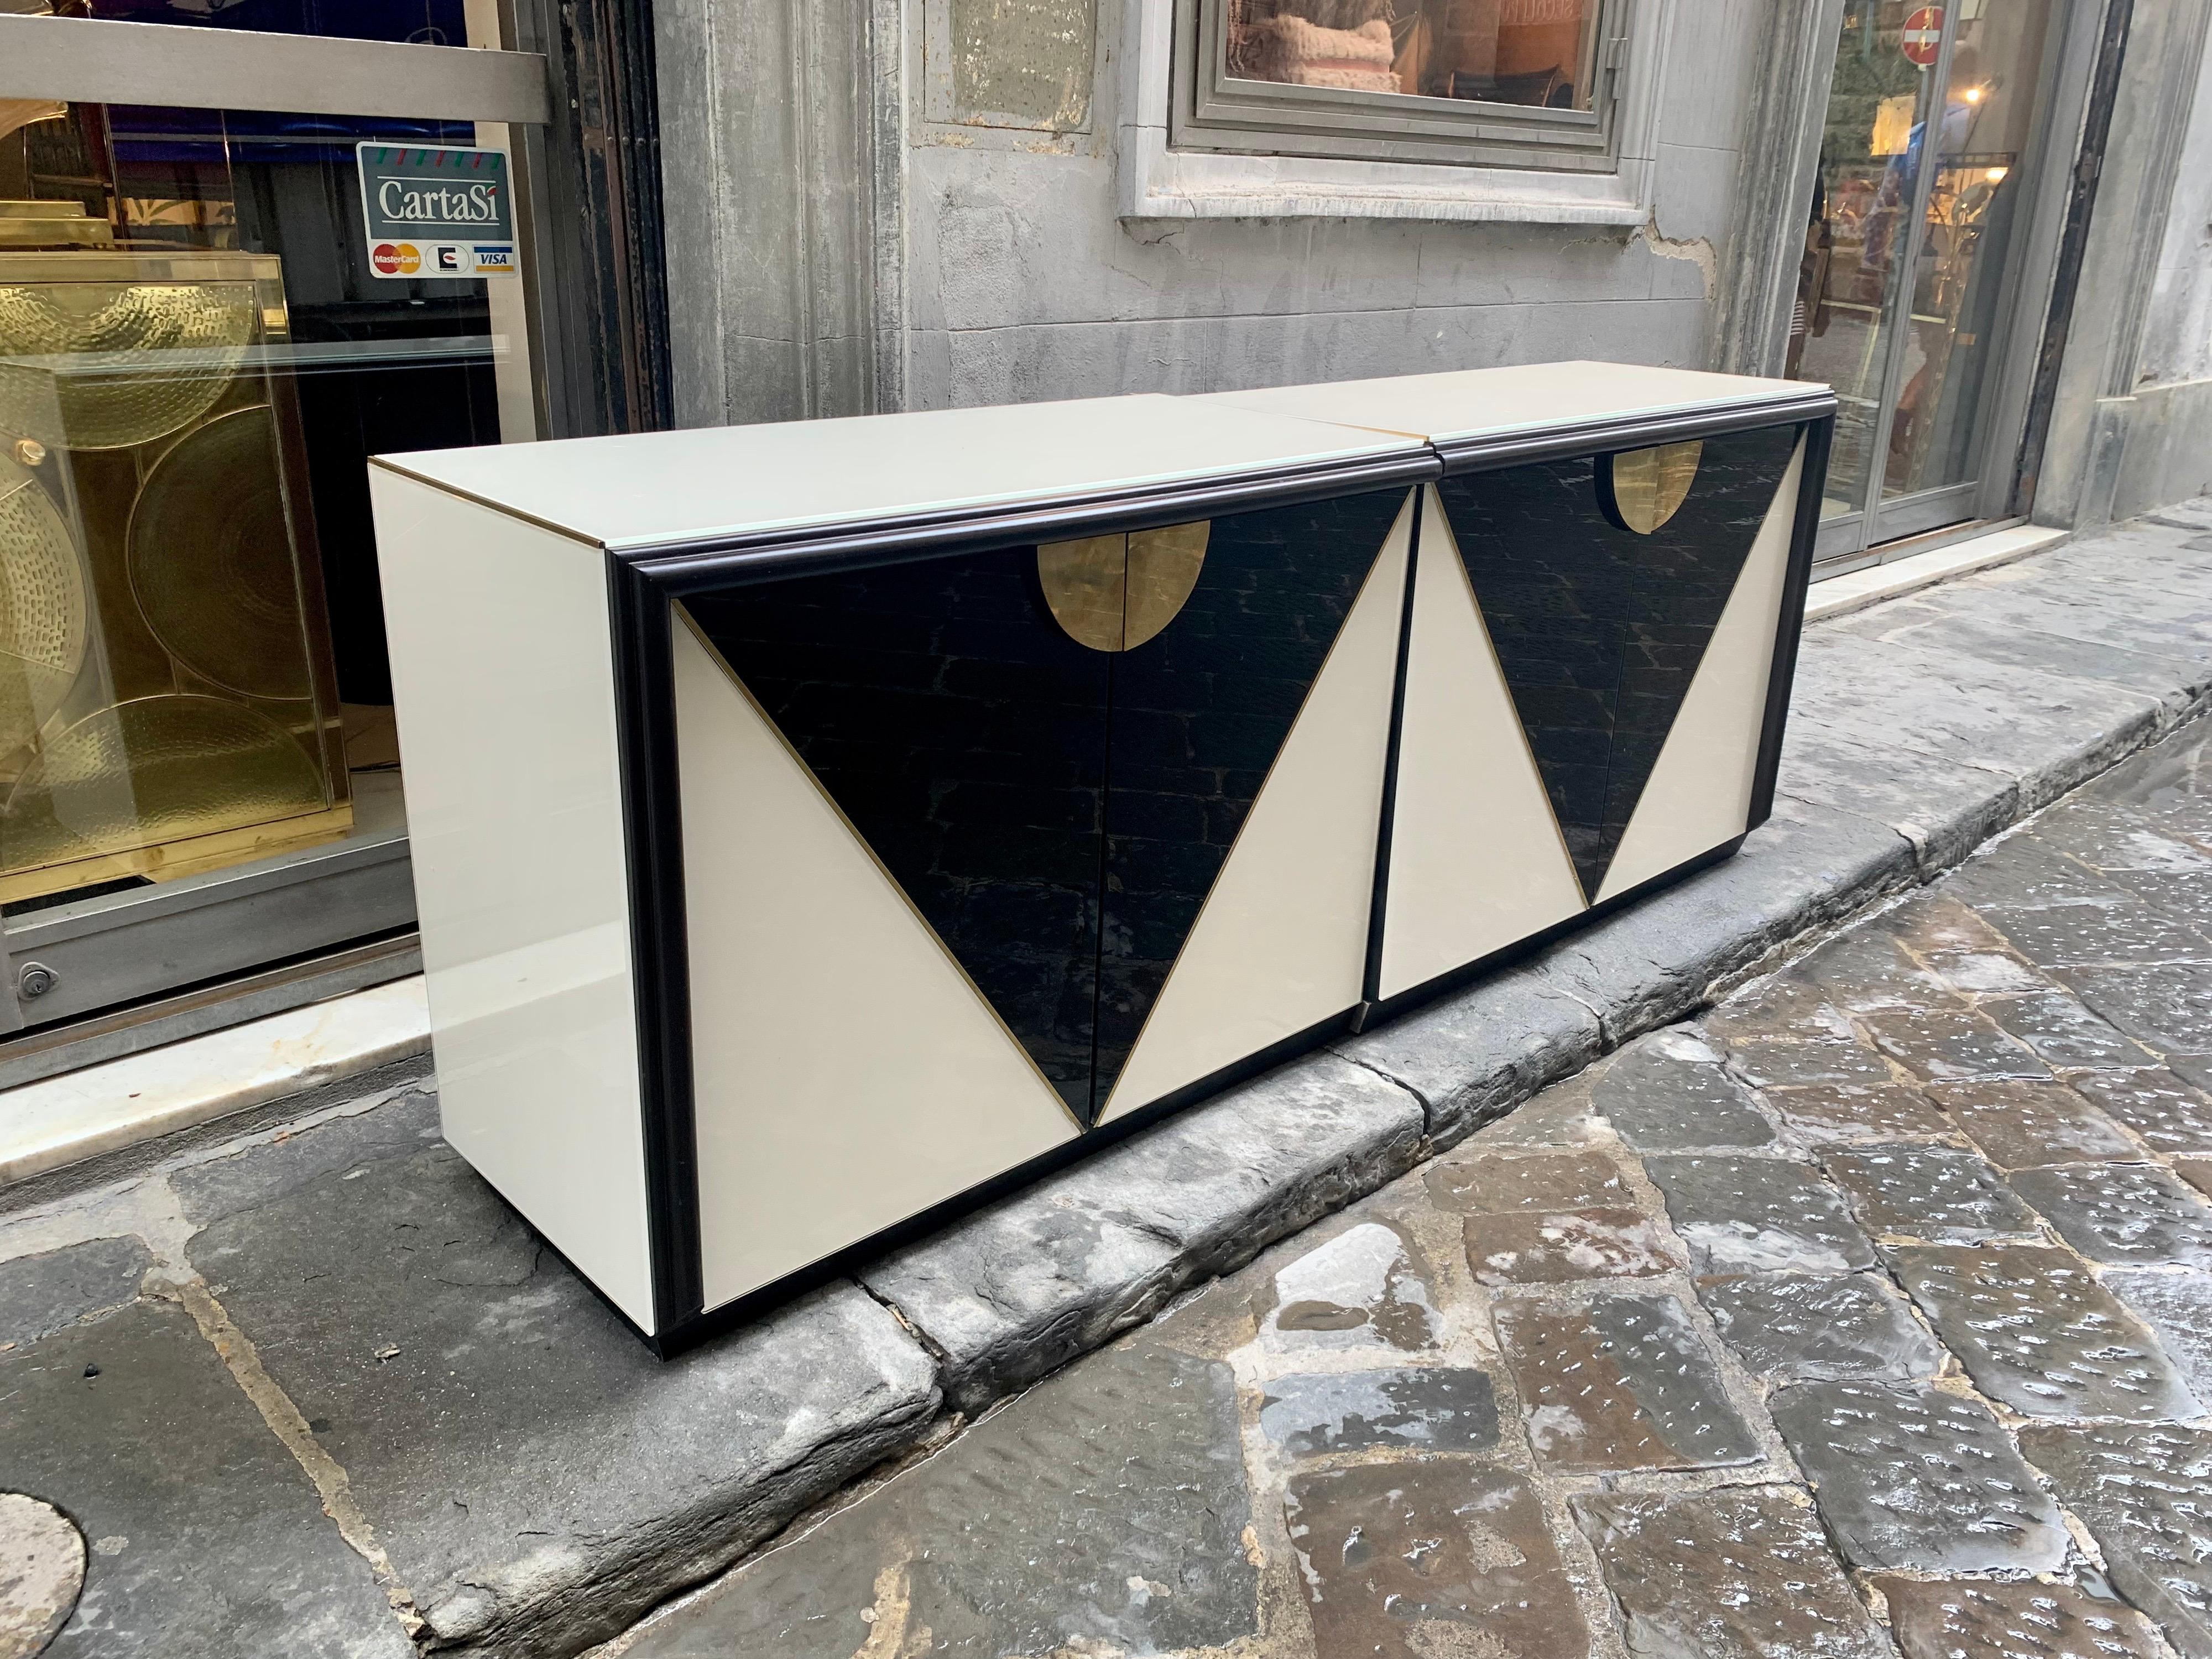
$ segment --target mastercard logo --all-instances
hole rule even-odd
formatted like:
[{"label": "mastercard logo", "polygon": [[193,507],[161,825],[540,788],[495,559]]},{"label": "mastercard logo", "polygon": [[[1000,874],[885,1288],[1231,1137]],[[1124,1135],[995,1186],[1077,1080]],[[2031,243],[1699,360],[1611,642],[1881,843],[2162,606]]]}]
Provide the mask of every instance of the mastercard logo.
[{"label": "mastercard logo", "polygon": [[420,269],[422,262],[421,252],[411,243],[387,243],[377,244],[371,252],[372,263],[380,276],[412,275]]}]

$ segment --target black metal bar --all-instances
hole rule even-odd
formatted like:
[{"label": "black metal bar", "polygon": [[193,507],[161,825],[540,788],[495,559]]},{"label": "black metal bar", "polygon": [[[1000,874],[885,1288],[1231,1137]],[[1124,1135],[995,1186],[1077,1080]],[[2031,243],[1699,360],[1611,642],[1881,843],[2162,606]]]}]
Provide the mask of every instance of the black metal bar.
[{"label": "black metal bar", "polygon": [[1809,386],[1788,393],[1686,410],[1603,418],[1531,431],[1486,434],[1477,438],[1431,440],[1449,473],[1490,470],[1545,460],[1609,453],[1830,416],[1838,408],[1834,394],[1825,386]]},{"label": "black metal bar", "polygon": [[657,580],[678,592],[925,559],[954,550],[981,551],[1126,530],[1140,530],[1239,512],[1354,495],[1434,478],[1442,471],[1431,452],[1419,447],[1375,456],[1239,475],[1231,481],[1192,480],[984,510],[960,507],[856,524],[848,520],[814,526],[784,527],[636,547],[615,544],[616,557],[636,561]]},{"label": "black metal bar", "polygon": [[1388,879],[1394,841],[1395,800],[1421,538],[1429,486],[1422,483],[1412,492],[1407,549],[1381,799],[1367,948],[1363,976],[1362,1005],[1357,1014],[1357,1029],[1364,1028],[1370,1006],[1381,1000],[1380,983],[1388,897]]},{"label": "black metal bar", "polygon": [[629,892],[631,951],[656,1327],[665,1332],[696,1316],[703,1302],[681,811],[677,754],[671,629],[677,624],[669,599],[629,566],[608,561],[619,757]]}]

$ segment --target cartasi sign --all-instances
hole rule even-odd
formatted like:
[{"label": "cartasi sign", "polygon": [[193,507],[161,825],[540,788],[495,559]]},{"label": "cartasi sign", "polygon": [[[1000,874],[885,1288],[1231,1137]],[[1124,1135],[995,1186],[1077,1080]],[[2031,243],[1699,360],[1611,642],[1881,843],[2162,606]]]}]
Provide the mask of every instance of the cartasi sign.
[{"label": "cartasi sign", "polygon": [[514,219],[507,153],[492,149],[404,146],[364,142],[356,146],[371,269],[378,277],[429,279],[467,278],[517,271]]}]

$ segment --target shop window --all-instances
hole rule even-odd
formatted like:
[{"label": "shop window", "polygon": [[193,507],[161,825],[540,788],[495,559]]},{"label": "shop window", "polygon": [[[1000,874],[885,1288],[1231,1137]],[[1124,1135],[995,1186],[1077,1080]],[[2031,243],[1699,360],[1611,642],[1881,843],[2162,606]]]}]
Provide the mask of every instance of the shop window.
[{"label": "shop window", "polygon": [[[537,436],[517,276],[453,276],[384,274],[364,222],[357,145],[415,155],[482,155],[472,122],[22,100],[0,110],[0,924],[14,967],[42,966],[14,987],[19,1022],[33,1027],[314,951],[405,933],[411,924],[404,798],[365,467],[370,453],[511,441]],[[258,899],[250,923],[213,915],[250,886]]]},{"label": "shop window", "polygon": [[1605,171],[1615,166],[1612,97],[1625,52],[1626,0],[1179,0],[1176,100],[1170,140],[1180,147]]}]

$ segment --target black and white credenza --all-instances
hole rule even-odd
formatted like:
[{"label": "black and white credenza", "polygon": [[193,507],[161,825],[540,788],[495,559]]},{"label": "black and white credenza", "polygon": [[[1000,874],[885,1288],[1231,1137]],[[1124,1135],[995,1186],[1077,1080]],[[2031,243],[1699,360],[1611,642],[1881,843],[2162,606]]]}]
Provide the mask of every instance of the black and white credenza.
[{"label": "black and white credenza", "polygon": [[667,1352],[875,1249],[1311,1045],[1419,1000],[1730,850],[1768,814],[1834,403],[1824,387],[1617,365],[1566,363],[1190,398],[1154,396],[625,436],[378,458],[370,469],[445,1136],[658,1349]]}]

